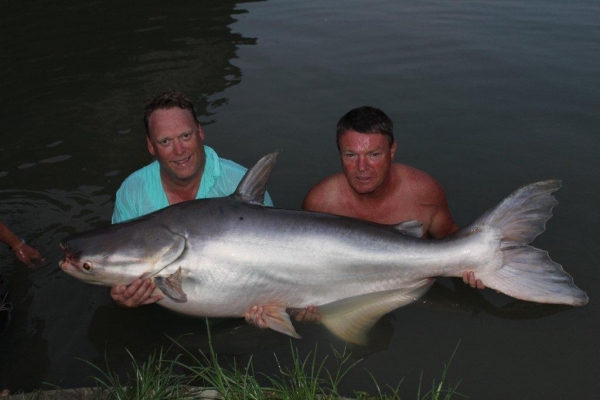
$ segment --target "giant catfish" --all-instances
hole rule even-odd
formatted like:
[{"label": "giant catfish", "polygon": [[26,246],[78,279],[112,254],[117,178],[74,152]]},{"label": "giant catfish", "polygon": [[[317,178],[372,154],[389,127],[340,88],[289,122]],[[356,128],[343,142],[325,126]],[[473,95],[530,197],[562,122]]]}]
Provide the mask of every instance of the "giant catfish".
[{"label": "giant catfish", "polygon": [[574,285],[572,277],[548,256],[547,252],[528,245],[544,228],[557,202],[552,194],[562,185],[556,180],[538,182],[520,188],[469,226],[442,240],[422,240],[422,225],[414,221],[391,226],[327,214],[267,207],[262,205],[267,182],[278,152],[263,157],[245,176],[232,196],[183,202],[130,221],[69,236],[61,244],[66,256],[59,264],[65,272],[85,282],[109,286],[131,284],[135,279],[153,278],[164,297],[158,304],[181,314],[206,317],[241,317],[253,306],[263,306],[267,311],[263,316],[269,328],[298,338],[286,310],[317,306],[323,324],[336,335],[350,342],[364,344],[369,330],[381,316],[416,300],[426,292],[435,277],[461,277],[464,271],[472,271],[488,287],[522,300],[580,306],[588,302],[586,293]]}]

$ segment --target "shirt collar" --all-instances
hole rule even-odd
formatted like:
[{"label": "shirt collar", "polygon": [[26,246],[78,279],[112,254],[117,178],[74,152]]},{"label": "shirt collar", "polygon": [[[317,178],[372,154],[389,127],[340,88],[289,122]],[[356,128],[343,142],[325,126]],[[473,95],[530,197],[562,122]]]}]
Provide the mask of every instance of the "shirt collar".
[{"label": "shirt collar", "polygon": [[214,150],[208,146],[204,145],[205,157],[205,162],[203,174],[201,180],[201,182],[196,198],[205,198],[212,187],[214,186],[216,178],[221,177],[221,169],[218,156]]}]

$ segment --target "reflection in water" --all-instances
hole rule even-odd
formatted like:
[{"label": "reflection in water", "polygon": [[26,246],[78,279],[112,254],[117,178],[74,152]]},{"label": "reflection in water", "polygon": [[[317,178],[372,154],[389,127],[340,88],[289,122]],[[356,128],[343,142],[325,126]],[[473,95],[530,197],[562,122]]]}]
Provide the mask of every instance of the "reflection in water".
[{"label": "reflection in water", "polygon": [[[5,91],[20,95],[0,97],[0,118],[8,122],[3,131],[13,133],[10,141],[1,144],[3,177],[2,187],[40,189],[58,188],[69,189],[84,182],[105,187],[112,196],[125,175],[150,161],[145,148],[143,126],[140,121],[143,100],[156,92],[176,88],[190,94],[198,108],[198,115],[209,115],[208,109],[229,100],[222,95],[225,89],[240,82],[242,73],[230,60],[235,59],[238,46],[256,44],[256,40],[231,31],[229,25],[235,21],[234,15],[246,12],[237,8],[237,1],[208,0],[198,4],[171,4],[167,7],[160,1],[146,1],[143,7],[122,7],[120,3],[90,0],[80,4],[39,3],[34,7],[26,7],[18,3],[4,4],[0,19],[0,26],[18,40],[2,40],[3,57],[12,62],[2,64],[2,73],[11,77],[3,81]],[[123,175],[107,182],[106,178],[111,171],[123,171]],[[54,163],[48,169],[46,163]]]},{"label": "reflection in water", "polygon": [[[525,319],[536,319],[541,318],[571,309],[571,306],[552,304],[543,304],[517,300],[501,294],[497,296],[502,304],[497,306],[495,301],[488,300],[481,290],[474,289],[464,284],[461,278],[438,278],[425,295],[410,306],[420,309],[430,310],[442,313],[458,313],[473,316],[483,313],[499,318],[520,320]],[[386,315],[380,319],[369,334],[369,345],[365,347],[358,347],[352,352],[361,359],[375,352],[386,350],[394,334],[394,314],[403,312],[401,308],[391,313]],[[452,284],[452,288],[446,286],[449,280]]]},{"label": "reflection in water", "polygon": [[502,294],[498,294],[498,300],[505,304],[497,305],[483,295],[490,293],[475,289],[464,284],[461,278],[451,278],[452,289],[445,285],[448,279],[440,279],[434,283],[428,292],[416,303],[417,307],[446,312],[456,312],[474,316],[480,313],[486,313],[498,318],[521,320],[519,319],[536,319],[574,308],[570,306],[555,304],[544,304],[524,301],[511,298]]},{"label": "reflection in water", "polygon": [[0,214],[5,222],[43,253],[56,246],[57,236],[73,233],[77,231],[94,228],[107,223],[111,216],[113,204],[110,196],[102,194],[104,188],[91,186],[81,186],[75,191],[68,192],[59,190],[36,191],[0,190]]}]

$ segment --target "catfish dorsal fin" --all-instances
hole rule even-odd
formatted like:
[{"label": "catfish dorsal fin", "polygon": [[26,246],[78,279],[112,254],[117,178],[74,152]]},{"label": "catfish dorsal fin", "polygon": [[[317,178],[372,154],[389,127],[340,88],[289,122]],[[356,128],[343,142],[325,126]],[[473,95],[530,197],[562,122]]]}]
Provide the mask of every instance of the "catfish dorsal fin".
[{"label": "catfish dorsal fin", "polygon": [[255,204],[263,204],[266,187],[269,177],[278,155],[282,151],[278,150],[263,157],[249,170],[247,172],[239,184],[233,196],[242,201]]}]

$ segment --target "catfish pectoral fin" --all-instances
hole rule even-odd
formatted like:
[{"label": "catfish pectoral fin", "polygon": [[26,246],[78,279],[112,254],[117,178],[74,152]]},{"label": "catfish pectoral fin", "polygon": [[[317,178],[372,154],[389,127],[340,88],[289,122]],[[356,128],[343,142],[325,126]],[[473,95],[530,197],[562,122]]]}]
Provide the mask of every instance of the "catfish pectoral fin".
[{"label": "catfish pectoral fin", "polygon": [[268,328],[295,338],[302,338],[295,330],[286,311],[286,307],[276,306],[262,306],[264,311],[263,310],[262,318],[266,323]]},{"label": "catfish pectoral fin", "polygon": [[187,296],[181,287],[181,273],[182,269],[180,266],[177,271],[168,277],[156,276],[154,280],[159,289],[169,298],[176,302],[182,303],[187,302]]},{"label": "catfish pectoral fin", "polygon": [[376,322],[384,315],[395,309],[414,302],[424,294],[434,281],[425,279],[421,285],[414,287],[365,294],[336,301],[319,307],[319,312],[321,316],[321,321],[332,333],[346,341],[361,345],[368,344],[367,334]]}]

